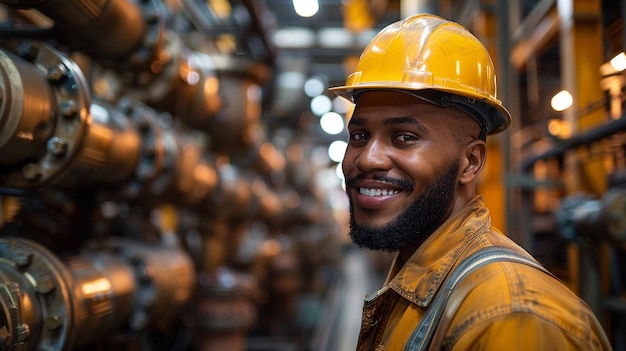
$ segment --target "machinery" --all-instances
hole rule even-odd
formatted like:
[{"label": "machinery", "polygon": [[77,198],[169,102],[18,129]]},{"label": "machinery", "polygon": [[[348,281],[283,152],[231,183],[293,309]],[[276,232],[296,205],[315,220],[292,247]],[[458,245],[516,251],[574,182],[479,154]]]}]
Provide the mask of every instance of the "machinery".
[{"label": "machinery", "polygon": [[[274,24],[265,4],[279,5],[278,1],[232,0],[0,0],[0,350],[117,350],[138,351],[181,350],[334,350],[324,343],[345,330],[332,325],[344,304],[337,280],[337,266],[342,258],[342,222],[331,204],[334,194],[315,177],[329,163],[319,159],[311,136],[289,128],[268,128],[266,115],[276,89],[279,55],[271,36]],[[341,84],[345,82],[343,67],[357,57],[333,64],[322,62],[330,57],[359,55],[361,42],[378,21],[387,24],[424,3],[434,12],[465,25],[485,44],[498,68],[498,95],[513,117],[509,131],[488,140],[490,159],[478,189],[491,210],[492,223],[527,249],[587,301],[604,325],[615,350],[626,350],[625,206],[624,71],[607,70],[607,59],[626,48],[625,5],[614,1],[402,1],[336,0],[331,15],[342,16],[351,41],[349,50],[318,46],[302,48]],[[548,108],[546,97],[565,87],[574,94],[574,107],[558,113]],[[293,22],[312,24],[323,35],[319,23],[297,19]],[[280,102],[284,110],[292,95],[285,93]],[[293,71],[302,68],[294,60]]]},{"label": "machinery", "polygon": [[[295,318],[294,296],[304,291],[320,297],[317,267],[334,264],[336,221],[313,180],[311,147],[292,134],[266,135],[260,115],[271,91],[274,51],[265,33],[264,8],[256,1],[215,2],[142,0],[79,1],[55,0],[1,0],[0,59],[0,350],[245,350],[247,334],[253,334],[259,321],[270,328],[277,318]],[[303,341],[312,328],[294,321],[288,334]],[[262,314],[273,302],[282,307],[282,313]]]}]

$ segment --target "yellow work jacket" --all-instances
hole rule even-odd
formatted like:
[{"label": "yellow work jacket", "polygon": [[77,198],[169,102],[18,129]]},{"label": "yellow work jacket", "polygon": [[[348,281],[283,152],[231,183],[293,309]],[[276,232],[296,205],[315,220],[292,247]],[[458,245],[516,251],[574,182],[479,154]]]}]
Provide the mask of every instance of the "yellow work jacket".
[{"label": "yellow work jacket", "polygon": [[[438,325],[430,350],[502,350],[511,351],[545,350],[549,351],[566,350],[610,350],[611,346],[599,322],[586,304],[556,278],[538,269],[520,263],[504,262],[494,262],[481,267],[469,275],[456,288]],[[505,246],[528,255],[520,246],[492,227],[488,209],[484,205],[482,197],[477,196],[451,217],[424,242],[403,266],[399,265],[396,256],[383,288],[366,298],[363,309],[362,323],[357,350],[402,350],[436,294],[453,268],[463,259],[482,248],[492,246]]]}]

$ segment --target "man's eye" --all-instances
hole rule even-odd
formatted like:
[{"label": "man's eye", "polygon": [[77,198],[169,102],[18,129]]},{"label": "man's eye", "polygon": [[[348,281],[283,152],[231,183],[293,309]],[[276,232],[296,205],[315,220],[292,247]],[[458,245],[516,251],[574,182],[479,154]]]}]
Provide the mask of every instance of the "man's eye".
[{"label": "man's eye", "polygon": [[350,139],[353,140],[366,140],[367,138],[367,134],[363,132],[354,132],[356,133],[352,133]]},{"label": "man's eye", "polygon": [[403,142],[407,142],[414,141],[418,139],[417,137],[411,134],[401,134],[396,137],[397,142],[398,141]]}]

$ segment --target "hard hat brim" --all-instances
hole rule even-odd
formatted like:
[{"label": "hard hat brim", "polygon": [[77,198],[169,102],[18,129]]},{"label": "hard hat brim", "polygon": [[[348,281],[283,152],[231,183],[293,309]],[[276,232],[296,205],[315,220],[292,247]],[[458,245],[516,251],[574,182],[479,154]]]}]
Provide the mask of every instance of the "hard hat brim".
[{"label": "hard hat brim", "polygon": [[501,100],[487,98],[485,94],[472,94],[465,90],[461,90],[452,88],[448,88],[439,86],[435,88],[431,86],[418,87],[418,86],[408,88],[405,86],[399,88],[397,82],[390,82],[388,85],[377,81],[376,84],[361,84],[350,86],[340,86],[328,88],[329,90],[337,95],[355,103],[354,97],[357,92],[364,90],[389,90],[400,91],[405,90],[410,93],[419,95],[419,91],[428,91],[433,90],[453,94],[464,97],[471,98],[490,106],[495,114],[491,113],[491,118],[494,123],[488,132],[489,135],[497,134],[507,129],[511,122],[511,116],[508,110],[502,104]]}]

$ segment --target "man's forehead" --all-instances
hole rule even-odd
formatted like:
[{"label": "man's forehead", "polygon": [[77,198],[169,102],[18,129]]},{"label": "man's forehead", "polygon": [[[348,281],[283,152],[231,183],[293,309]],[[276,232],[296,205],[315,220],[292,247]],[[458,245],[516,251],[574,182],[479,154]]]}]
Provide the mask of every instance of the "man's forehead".
[{"label": "man's forehead", "polygon": [[407,116],[390,114],[378,115],[373,115],[357,114],[351,119],[350,123],[354,125],[365,125],[372,121],[386,125],[399,125],[404,124],[413,125],[419,127],[423,127],[423,123],[421,120],[420,116]]},{"label": "man's forehead", "polygon": [[[357,118],[377,118],[378,120],[390,117],[410,117],[420,120],[430,120],[434,117],[438,123],[454,123],[460,120],[471,119],[471,117],[459,109],[452,107],[441,107],[413,95],[393,90],[384,90],[367,90],[359,94],[355,104],[355,108],[351,120]],[[428,99],[437,97],[433,95],[428,95]],[[420,94],[426,94],[430,92],[420,92]]]},{"label": "man's forehead", "polygon": [[364,118],[369,119],[374,118],[378,121],[383,121],[386,123],[413,123],[422,116],[436,115],[440,116],[446,113],[446,110],[416,97],[396,92],[374,91],[370,91],[360,96],[355,105],[351,120]]},{"label": "man's forehead", "polygon": [[408,115],[412,115],[414,110],[423,111],[434,110],[432,111],[440,110],[440,107],[414,96],[392,91],[369,91],[359,95],[359,96],[355,103],[355,111],[361,109],[373,109],[377,108],[382,109],[406,110]]}]

